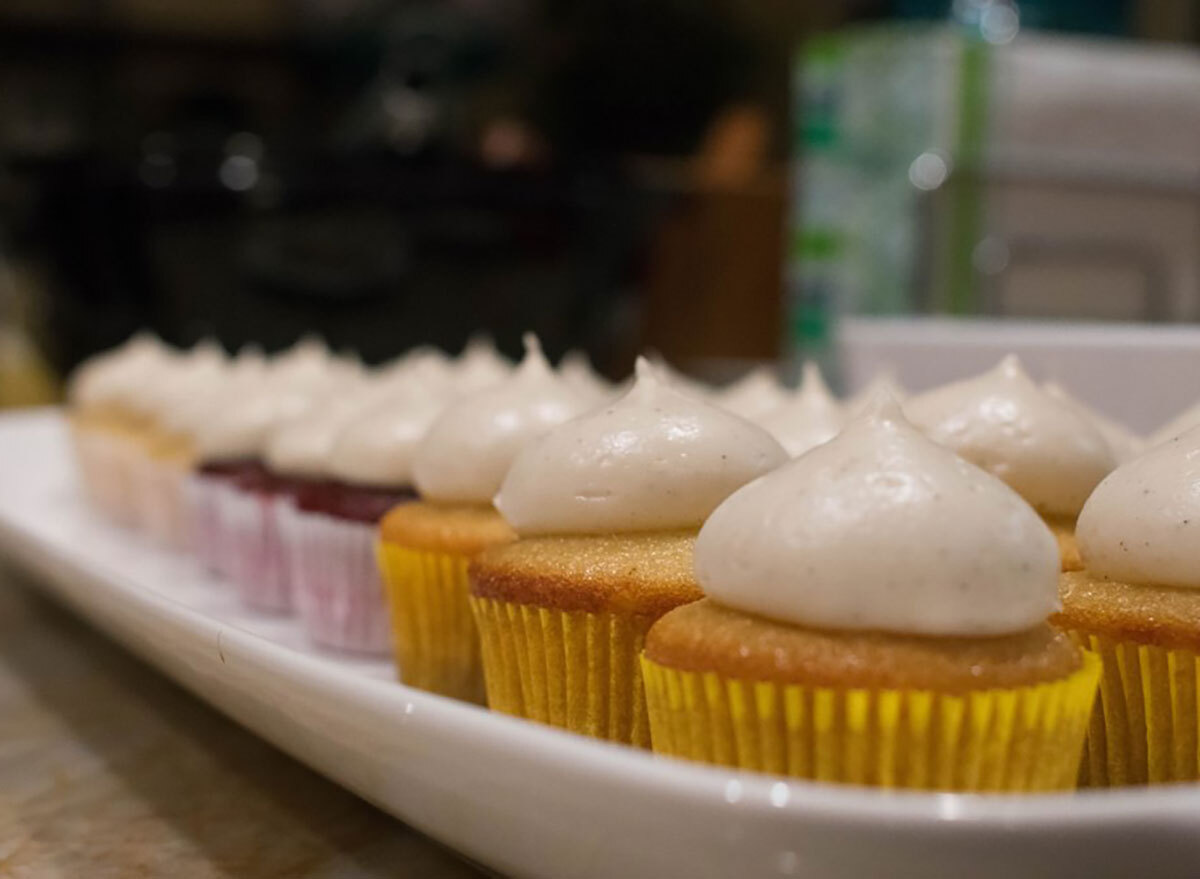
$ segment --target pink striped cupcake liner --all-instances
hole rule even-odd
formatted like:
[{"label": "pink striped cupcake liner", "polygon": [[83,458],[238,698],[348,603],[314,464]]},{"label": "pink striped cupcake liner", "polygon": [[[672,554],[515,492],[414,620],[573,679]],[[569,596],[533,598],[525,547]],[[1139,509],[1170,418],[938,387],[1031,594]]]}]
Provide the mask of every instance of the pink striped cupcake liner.
[{"label": "pink striped cupcake liner", "polygon": [[348,652],[385,656],[391,654],[391,636],[382,583],[375,559],[376,525],[335,518],[326,514],[300,511],[290,502],[284,502],[277,509],[288,557],[292,563],[294,596],[297,609],[311,640],[320,645]]},{"label": "pink striped cupcake liner", "polygon": [[253,609],[275,613],[286,613],[292,609],[292,585],[288,561],[278,527],[275,508],[281,501],[281,496],[273,492],[240,489],[228,483],[217,494],[218,542],[223,543],[221,549],[228,553],[227,560],[220,563],[227,566],[227,575],[233,583],[242,602]]},{"label": "pink striped cupcake liner", "polygon": [[198,561],[209,571],[229,576],[231,554],[227,548],[228,538],[221,517],[221,495],[234,489],[225,479],[205,474],[195,474],[188,479],[185,488],[186,503],[189,511],[187,517],[191,530],[191,548]]}]

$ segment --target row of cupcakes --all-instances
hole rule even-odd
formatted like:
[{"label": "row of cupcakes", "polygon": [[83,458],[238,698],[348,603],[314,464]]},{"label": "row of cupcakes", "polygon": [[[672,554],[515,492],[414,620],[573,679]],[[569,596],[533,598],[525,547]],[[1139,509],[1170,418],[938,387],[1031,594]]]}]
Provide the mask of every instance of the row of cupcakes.
[{"label": "row of cupcakes", "polygon": [[[599,394],[571,393],[537,354],[514,375],[455,404],[417,430],[421,405],[389,399],[371,417],[360,417],[344,392],[275,431],[270,447],[343,448],[343,454],[310,457],[338,471],[290,473],[285,453],[276,452],[276,475],[313,480],[319,530],[291,543],[311,554],[296,570],[328,569],[322,589],[299,589],[299,595],[323,595],[312,616],[343,634],[348,619],[378,619],[378,602],[350,600],[345,583],[370,581],[373,527],[355,528],[354,550],[340,553],[330,539],[330,474],[341,486],[384,481],[374,517],[415,484],[422,501],[398,504],[379,527],[381,568],[388,588],[402,676],[412,684],[464,698],[479,698],[482,671],[492,707],[606,738],[646,745],[656,716],[655,747],[668,752],[817,777],[841,777],[831,767],[858,767],[845,778],[887,784],[969,787],[1056,787],[1064,782],[1063,762],[1044,767],[1041,752],[1067,754],[1088,690],[1086,662],[1039,624],[1053,607],[1026,600],[1025,618],[1010,606],[1012,596],[1045,596],[1045,532],[1025,524],[995,538],[1010,562],[1021,556],[1020,574],[974,608],[981,614],[1000,608],[993,631],[955,633],[880,629],[910,642],[874,644],[867,638],[825,662],[824,671],[870,666],[916,670],[918,677],[884,693],[873,676],[814,681],[757,680],[751,688],[763,702],[773,684],[780,687],[771,729],[727,723],[706,706],[713,731],[698,733],[696,693],[714,693],[716,669],[670,667],[682,644],[724,643],[742,657],[754,654],[752,634],[718,584],[715,602],[692,603],[708,590],[699,549],[693,571],[694,530],[734,490],[781,465],[789,455],[827,441],[863,403],[838,406],[812,370],[794,398],[758,374],[724,392],[679,392],[645,363],[632,390],[617,402],[551,429],[592,406]],[[935,438],[1010,484],[1059,531],[1066,567],[1078,567],[1071,546],[1074,515],[1123,450],[1078,403],[1039,388],[1010,360],[988,374],[908,401],[909,415]],[[986,526],[970,531],[971,511],[991,528],[1015,513],[968,502],[961,517],[947,504],[918,546],[932,551],[939,532],[984,559]],[[865,556],[895,568],[902,557],[868,520],[849,532]],[[979,742],[917,740],[912,725],[944,715],[960,718],[945,735],[962,735],[964,715]],[[830,651],[854,625],[817,620],[813,629],[832,637],[797,648],[802,656]],[[899,589],[923,623],[956,613],[954,599],[921,602]],[[1006,734],[995,719],[1014,708],[1042,719]],[[722,546],[715,556],[749,565],[771,555]],[[973,753],[937,770],[912,755]],[[839,700],[838,684],[856,684],[879,701]],[[820,754],[818,730],[834,728],[839,755]],[[851,431],[777,474],[851,443]],[[646,664],[651,697],[647,711],[638,656],[650,630]],[[895,412],[873,412],[874,434],[903,421]],[[859,610],[888,603],[851,591],[846,599]],[[1019,768],[1001,771],[984,759],[988,748]],[[341,556],[358,560],[359,577],[337,573]],[[885,494],[889,483],[872,464],[868,483]],[[738,699],[729,689],[730,719],[747,719]],[[343,406],[359,429],[334,430]],[[913,691],[952,700],[906,702]],[[934,597],[950,588],[936,578],[925,583]],[[820,504],[844,506],[834,494],[814,493]],[[812,616],[778,620],[787,633]],[[682,715],[663,710],[671,699],[689,706]],[[797,716],[808,717],[808,732],[786,726]],[[949,663],[942,654],[957,638],[960,651]],[[741,411],[764,426],[758,429],[728,410]],[[847,568],[847,549],[828,570]],[[784,648],[776,644],[761,656],[779,658]],[[978,688],[960,680],[969,666]],[[778,592],[797,591],[781,577]],[[797,482],[798,500],[811,480]],[[942,670],[924,679],[922,666]]]}]

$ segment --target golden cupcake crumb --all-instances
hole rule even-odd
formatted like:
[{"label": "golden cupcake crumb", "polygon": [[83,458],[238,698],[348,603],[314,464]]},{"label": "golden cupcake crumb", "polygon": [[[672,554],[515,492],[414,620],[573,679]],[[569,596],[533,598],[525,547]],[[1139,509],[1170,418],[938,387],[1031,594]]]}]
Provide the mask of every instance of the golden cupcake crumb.
[{"label": "golden cupcake crumb", "polygon": [[472,556],[484,549],[514,540],[516,535],[500,514],[492,506],[474,505],[446,505],[427,502],[403,503],[387,513],[380,523],[380,537],[383,542],[395,544],[417,550],[464,556]]},{"label": "golden cupcake crumb", "polygon": [[657,616],[676,606],[702,597],[693,572],[694,531],[589,536],[556,536],[525,539],[481,553],[471,564],[472,594],[480,597],[565,611],[604,612]]},{"label": "golden cupcake crumb", "polygon": [[1146,645],[1200,651],[1200,590],[1149,585],[1133,585],[1102,578],[1088,571],[1064,573],[1059,580],[1063,610],[1051,618],[1051,622],[1060,626]]},{"label": "golden cupcake crumb", "polygon": [[729,678],[823,687],[922,690],[953,694],[986,689],[1023,687],[1064,678],[1082,666],[1080,652],[1067,636],[1044,624],[1018,634],[993,637],[922,637],[873,632],[833,631],[807,628],[773,621],[732,610],[707,599],[666,613],[649,631],[645,648],[646,658],[660,665],[695,672],[712,671]]}]

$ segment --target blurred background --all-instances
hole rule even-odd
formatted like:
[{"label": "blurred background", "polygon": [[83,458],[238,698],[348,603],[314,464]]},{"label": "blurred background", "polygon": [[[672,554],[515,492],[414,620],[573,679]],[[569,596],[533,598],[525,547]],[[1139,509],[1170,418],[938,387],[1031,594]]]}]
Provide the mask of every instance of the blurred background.
[{"label": "blurred background", "polygon": [[576,0],[0,0],[0,405],[51,399],[71,366],[146,325],[180,346],[211,335],[231,349],[251,340],[276,350],[310,330],[375,362],[424,341],[455,351],[481,327],[515,355],[522,329],[536,329],[551,354],[582,347],[610,376],[626,372],[636,351],[651,346],[682,367],[716,376],[750,359],[817,357],[837,381],[839,328],[864,316],[935,315],[1165,323],[1200,321],[1200,1],[1176,0]]}]

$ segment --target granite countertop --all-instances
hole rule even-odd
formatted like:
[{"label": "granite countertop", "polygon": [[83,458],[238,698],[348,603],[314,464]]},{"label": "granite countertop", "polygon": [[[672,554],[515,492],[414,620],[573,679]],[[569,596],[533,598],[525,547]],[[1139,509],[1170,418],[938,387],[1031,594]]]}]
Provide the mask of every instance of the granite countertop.
[{"label": "granite countertop", "polygon": [[219,714],[30,588],[24,576],[0,567],[0,879],[144,877],[326,877],[342,879],[417,877],[455,879],[486,875],[414,831],[304,767]]}]

